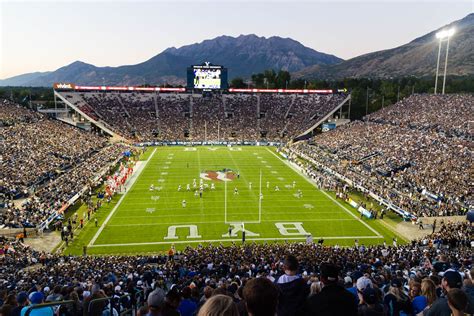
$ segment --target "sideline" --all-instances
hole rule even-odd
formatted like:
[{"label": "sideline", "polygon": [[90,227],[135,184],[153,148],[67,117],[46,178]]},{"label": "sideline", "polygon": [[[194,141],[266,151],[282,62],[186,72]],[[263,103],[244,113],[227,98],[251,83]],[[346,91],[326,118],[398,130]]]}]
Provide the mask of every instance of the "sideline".
[{"label": "sideline", "polygon": [[323,190],[319,189],[315,183],[306,175],[301,172],[297,169],[288,161],[283,160],[283,159],[269,149],[267,148],[266,147],[267,151],[268,151],[296,172],[301,176],[308,182],[325,195],[355,219],[364,225],[370,230],[374,233],[375,233],[377,237],[382,238],[383,236],[365,222],[360,219],[359,217],[354,214],[343,205]]},{"label": "sideline", "polygon": [[[127,243],[107,244],[99,244],[90,246],[91,248],[104,247],[110,247],[133,246],[153,245],[176,244],[203,243],[229,242],[241,242],[243,239],[216,239],[214,240],[188,240],[174,241],[172,240],[160,242]],[[374,236],[331,236],[327,237],[323,236],[313,236],[313,239],[319,239],[321,238],[325,240],[356,239],[378,239],[384,237]],[[293,240],[306,240],[306,237],[283,237],[281,238],[246,238],[246,242],[255,241]]]},{"label": "sideline", "polygon": [[126,193],[122,195],[122,196],[116,205],[109,214],[96,233],[87,246],[91,248],[99,236],[102,232],[106,225],[115,213],[121,203],[128,194],[128,193],[133,186],[134,185],[141,174],[142,171],[144,170],[148,163],[154,155],[157,149],[156,147],[153,152],[145,162],[145,163],[141,164],[137,168],[136,172],[134,173],[135,177],[132,176],[128,184],[127,186],[126,184],[127,189]]}]

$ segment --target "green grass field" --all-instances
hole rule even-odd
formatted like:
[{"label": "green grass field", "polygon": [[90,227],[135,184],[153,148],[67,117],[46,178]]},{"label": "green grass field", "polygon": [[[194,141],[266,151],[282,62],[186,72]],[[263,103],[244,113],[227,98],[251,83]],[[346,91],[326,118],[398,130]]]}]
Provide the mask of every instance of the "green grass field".
[{"label": "green grass field", "polygon": [[[228,244],[232,242],[241,243],[242,234],[239,230],[245,222],[246,242],[287,242],[306,241],[306,234],[311,234],[315,242],[322,236],[326,244],[353,245],[355,239],[366,245],[380,243],[385,239],[388,243],[395,234],[379,221],[360,219],[357,212],[345,203],[335,200],[332,193],[320,191],[301,174],[289,166],[285,160],[270,147],[158,147],[148,149],[141,163],[145,165],[126,194],[116,196],[109,205],[105,205],[97,214],[100,227],[95,227],[91,220],[64,253],[81,254],[83,245],[88,245],[88,254],[124,254],[155,253],[168,250],[173,244],[176,249],[212,242]],[[206,171],[219,171],[225,168],[232,170],[237,176],[232,181],[204,180],[203,198],[194,195],[193,183],[195,178],[199,189],[200,174]],[[233,236],[228,236],[229,226],[234,223]],[[192,191],[185,190],[188,183]],[[149,190],[152,183],[156,190]],[[296,195],[299,189],[303,196]],[[233,194],[236,187],[239,194]],[[211,182],[216,186],[211,190]],[[187,200],[184,208],[182,200]],[[260,189],[263,197],[260,202]],[[281,190],[275,191],[276,185]],[[177,191],[180,184],[182,189]]]}]

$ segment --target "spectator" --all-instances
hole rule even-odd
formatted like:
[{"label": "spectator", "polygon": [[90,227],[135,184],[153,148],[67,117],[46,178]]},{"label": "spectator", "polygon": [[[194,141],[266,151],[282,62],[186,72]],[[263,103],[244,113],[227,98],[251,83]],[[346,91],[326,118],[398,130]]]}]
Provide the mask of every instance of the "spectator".
[{"label": "spectator", "polygon": [[298,270],[298,262],[295,256],[289,254],[285,259],[283,266],[284,274],[279,277],[277,281],[277,285],[280,290],[280,294],[278,308],[278,315],[282,316],[289,315],[300,315],[304,304],[305,300],[309,293],[309,289],[305,281],[301,276],[297,274]]},{"label": "spectator", "polygon": [[[444,272],[441,285],[442,284],[443,291],[445,296],[438,298],[432,305],[429,309],[424,312],[424,316],[447,316],[451,315],[451,310],[448,304],[447,296],[451,290],[456,289],[461,289],[463,282],[462,277],[459,272],[450,270]],[[469,314],[474,314],[474,301],[472,297],[468,297],[469,304],[467,309],[465,312]]]},{"label": "spectator", "polygon": [[467,310],[468,302],[468,298],[466,294],[466,293],[459,289],[455,288],[453,289],[447,293],[447,297],[448,305],[449,307],[452,312],[452,316],[462,316],[466,315],[465,312]]},{"label": "spectator", "polygon": [[160,288],[157,288],[149,294],[147,300],[148,312],[147,316],[161,316],[165,300],[165,295],[164,291]]},{"label": "spectator", "polygon": [[358,316],[385,316],[386,312],[384,308],[384,305],[380,302],[378,298],[377,291],[371,287],[367,287],[361,292],[359,292],[359,297],[360,303],[358,307]]},{"label": "spectator", "polygon": [[[247,282],[243,290],[243,295],[247,312],[248,312],[249,316],[274,316],[277,310],[281,308],[281,304],[279,304],[279,293],[277,287],[269,280],[265,278],[255,278],[257,279],[252,279]],[[297,315],[296,312],[298,309],[291,305],[281,314],[279,312],[278,315]],[[293,307],[294,311],[287,310]]]},{"label": "spectator", "polygon": [[198,316],[238,316],[239,314],[236,306],[232,299],[228,296],[219,294],[208,299],[204,304],[199,311]]},{"label": "spectator", "polygon": [[402,312],[405,313],[411,313],[411,304],[408,296],[403,290],[402,283],[399,279],[395,278],[391,282],[387,293],[384,298],[384,304],[389,316],[400,316]]},{"label": "spectator", "polygon": [[[29,299],[30,305],[28,306],[23,307],[21,311],[21,316],[25,316],[27,310],[36,305],[43,303],[44,299],[44,295],[40,292],[33,292],[29,295]],[[40,308],[35,308],[31,309],[30,316],[53,316],[53,308],[51,307],[42,307]]]},{"label": "spectator", "polygon": [[191,299],[191,289],[192,288],[186,287],[182,290],[181,294],[183,299],[181,301],[179,305],[178,310],[180,312],[181,316],[190,316],[194,315],[197,309],[197,304],[193,301]]},{"label": "spectator", "polygon": [[345,315],[349,316],[353,315],[357,315],[357,306],[351,293],[344,289],[344,287],[338,284],[339,271],[340,269],[336,265],[329,263],[324,263],[320,266],[321,280],[323,284],[322,292],[307,299],[307,315],[329,315],[333,316],[340,315]]}]

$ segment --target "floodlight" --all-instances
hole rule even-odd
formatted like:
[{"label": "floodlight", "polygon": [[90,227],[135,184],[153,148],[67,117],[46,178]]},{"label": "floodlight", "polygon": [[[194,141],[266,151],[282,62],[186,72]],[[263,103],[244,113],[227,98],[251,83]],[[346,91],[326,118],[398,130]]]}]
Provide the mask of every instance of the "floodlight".
[{"label": "floodlight", "polygon": [[448,30],[439,31],[441,32],[436,33],[436,38],[441,39],[443,39],[452,36],[455,32],[454,28],[452,28]]}]

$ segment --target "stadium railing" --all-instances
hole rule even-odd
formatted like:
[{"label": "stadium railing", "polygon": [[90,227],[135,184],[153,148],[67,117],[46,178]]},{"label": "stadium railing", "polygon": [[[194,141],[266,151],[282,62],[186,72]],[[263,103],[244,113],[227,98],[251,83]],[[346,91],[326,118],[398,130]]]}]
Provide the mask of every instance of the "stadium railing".
[{"label": "stadium railing", "polygon": [[54,311],[53,312],[57,309],[59,309],[63,306],[71,305],[74,304],[74,300],[66,300],[68,301],[64,301],[52,302],[40,304],[28,306],[28,308],[25,313],[24,316],[29,316],[32,312],[33,310],[37,310],[46,308],[50,308]]}]

